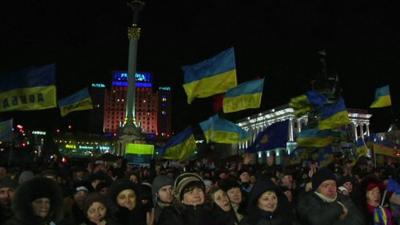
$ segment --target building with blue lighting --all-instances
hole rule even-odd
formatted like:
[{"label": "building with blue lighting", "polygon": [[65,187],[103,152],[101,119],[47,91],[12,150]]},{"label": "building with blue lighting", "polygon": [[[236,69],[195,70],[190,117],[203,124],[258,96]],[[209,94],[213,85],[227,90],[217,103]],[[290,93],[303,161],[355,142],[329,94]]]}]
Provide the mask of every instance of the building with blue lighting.
[{"label": "building with blue lighting", "polygon": [[[135,77],[136,79],[136,101],[135,108],[136,120],[140,123],[143,133],[152,135],[169,137],[171,134],[171,91],[170,87],[160,87],[157,89],[153,87],[152,74],[147,72],[138,72]],[[123,125],[126,111],[125,108],[128,86],[127,71],[115,71],[112,75],[112,82],[111,89],[106,91],[104,105],[104,113],[103,132],[108,133],[117,133],[118,129]]]}]

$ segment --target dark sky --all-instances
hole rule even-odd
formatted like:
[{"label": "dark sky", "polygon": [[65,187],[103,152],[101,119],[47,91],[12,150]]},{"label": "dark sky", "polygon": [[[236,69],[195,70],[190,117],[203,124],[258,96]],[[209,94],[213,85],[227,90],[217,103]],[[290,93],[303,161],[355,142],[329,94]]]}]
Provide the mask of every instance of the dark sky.
[{"label": "dark sky", "polygon": [[[329,1],[313,0],[305,2],[293,0],[265,0],[261,1],[239,0],[197,0],[177,1],[149,0],[140,15],[139,22],[143,30],[139,44],[138,59],[138,70],[153,72],[156,85],[171,85],[174,92],[173,124],[176,131],[203,120],[213,114],[211,98],[193,101],[192,105],[186,105],[186,97],[182,87],[183,75],[180,66],[199,62],[231,46],[235,47],[238,81],[242,82],[259,77],[266,77],[261,111],[287,103],[290,98],[303,93],[310,88],[309,81],[318,71],[319,66],[316,51],[322,48],[327,49],[329,73],[338,73],[347,107],[353,108],[367,108],[372,101],[375,88],[390,83],[395,115],[399,116],[400,84],[398,80],[400,55],[400,31],[398,27],[399,16],[394,6],[384,2],[347,1],[343,0]],[[124,0],[106,0],[102,1],[84,0],[76,1],[22,0],[2,2],[0,8],[0,71],[9,71],[33,65],[57,63],[57,74],[58,96],[62,98],[94,82],[102,82],[109,85],[112,71],[127,69],[128,49],[127,28],[131,22],[131,13]],[[40,111],[6,113],[3,117],[11,116],[33,128],[55,128],[71,122],[83,125],[80,119],[86,116],[84,112],[61,119],[57,109]],[[391,108],[373,110],[372,129],[378,131],[386,130],[392,119]],[[237,119],[259,111],[247,110],[227,116],[231,119]]]}]

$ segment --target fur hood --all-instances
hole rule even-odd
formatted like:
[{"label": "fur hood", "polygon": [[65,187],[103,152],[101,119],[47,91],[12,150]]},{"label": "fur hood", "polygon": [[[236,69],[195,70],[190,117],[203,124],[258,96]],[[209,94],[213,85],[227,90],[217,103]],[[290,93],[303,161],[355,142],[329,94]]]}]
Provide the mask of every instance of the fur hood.
[{"label": "fur hood", "polygon": [[39,198],[50,198],[50,209],[48,217],[44,220],[49,221],[58,222],[62,219],[63,213],[63,201],[60,187],[58,186],[56,182],[50,179],[42,177],[37,177],[25,182],[18,187],[14,196],[12,204],[13,212],[14,210],[15,219],[25,223],[36,223],[33,221],[38,221],[37,225],[41,219],[32,213],[32,201]]}]

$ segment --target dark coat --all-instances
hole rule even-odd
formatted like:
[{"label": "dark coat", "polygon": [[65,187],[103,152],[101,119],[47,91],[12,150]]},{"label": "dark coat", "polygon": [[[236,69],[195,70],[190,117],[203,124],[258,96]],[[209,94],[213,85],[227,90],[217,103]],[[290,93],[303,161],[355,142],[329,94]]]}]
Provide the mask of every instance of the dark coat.
[{"label": "dark coat", "polygon": [[157,225],[214,225],[214,221],[211,215],[211,210],[204,205],[200,206],[190,206],[179,204],[175,204],[165,208],[162,212],[158,221]]},{"label": "dark coat", "polygon": [[[331,203],[325,202],[321,199],[313,192],[309,192],[302,198],[299,199],[299,203],[297,207],[300,223],[304,225],[365,225],[364,219],[359,211],[355,206],[349,197],[338,194],[337,200]],[[348,213],[345,219],[340,220],[340,216],[342,212],[342,208],[337,201],[339,201],[347,207]]]},{"label": "dark coat", "polygon": [[[248,213],[246,217],[241,221],[240,225],[289,225],[293,224],[293,220],[294,216],[289,208],[289,204],[285,195],[281,191],[272,181],[268,180],[258,180],[250,193],[248,204]],[[277,207],[274,212],[267,212],[257,207],[259,197],[266,191],[272,191],[276,193],[278,199],[278,203]]]},{"label": "dark coat", "polygon": [[218,205],[214,204],[212,210],[211,210],[212,212],[211,217],[213,218],[214,222],[215,225],[235,225],[235,222],[237,225],[237,221],[235,213],[232,208],[230,212],[227,212],[223,211]]},{"label": "dark coat", "polygon": [[[45,225],[50,224],[50,222],[58,223],[62,219],[63,209],[63,202],[60,188],[53,180],[46,178],[38,177],[40,178],[35,178],[22,184],[16,191],[13,201],[12,206],[15,216],[6,223],[8,225]],[[38,198],[43,198],[41,197],[45,197],[50,199],[50,209],[48,217],[44,218],[44,219],[34,215],[32,208],[32,201]]]},{"label": "dark coat", "polygon": [[146,212],[140,207],[136,207],[132,210],[130,212],[127,208],[119,207],[117,211],[113,213],[112,217],[112,221],[118,224],[125,225],[146,225]]}]

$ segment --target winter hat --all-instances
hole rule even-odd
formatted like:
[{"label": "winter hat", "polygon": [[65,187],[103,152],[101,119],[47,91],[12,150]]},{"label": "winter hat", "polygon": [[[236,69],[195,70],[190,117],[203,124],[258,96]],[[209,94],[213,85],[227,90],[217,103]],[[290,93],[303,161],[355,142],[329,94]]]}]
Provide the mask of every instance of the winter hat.
[{"label": "winter hat", "polygon": [[225,180],[221,180],[221,182],[219,184],[220,187],[226,192],[231,189],[234,188],[241,188],[240,184],[234,179],[227,179]]},{"label": "winter hat", "polygon": [[183,196],[186,192],[190,191],[189,187],[190,188],[195,186],[201,188],[204,192],[205,190],[205,186],[203,181],[201,177],[196,174],[192,173],[183,173],[176,178],[174,184],[173,193],[174,191],[174,197],[179,201],[177,202],[181,202]]},{"label": "winter hat", "polygon": [[24,171],[20,174],[18,181],[19,184],[21,184],[34,178],[34,173],[32,171],[28,170]]},{"label": "winter hat", "polygon": [[85,215],[90,207],[94,202],[97,202],[102,203],[107,209],[107,202],[105,197],[97,193],[93,193],[89,194],[84,203],[83,207],[83,211]]},{"label": "winter hat", "polygon": [[313,191],[317,190],[321,183],[322,183],[327,180],[332,180],[336,181],[336,177],[329,169],[325,168],[322,168],[316,172],[312,177],[312,187]]},{"label": "winter hat", "polygon": [[8,187],[14,189],[18,186],[17,182],[11,179],[11,178],[7,176],[0,179],[0,188],[3,188]]},{"label": "winter hat", "polygon": [[155,177],[152,184],[152,196],[155,197],[157,192],[164,186],[171,185],[171,187],[174,183],[173,179],[165,175],[160,175],[156,177]]},{"label": "winter hat", "polygon": [[345,176],[343,177],[338,180],[338,186],[344,186],[342,185],[348,182],[351,182],[353,185],[355,181],[353,177],[349,176]]},{"label": "winter hat", "polygon": [[114,181],[109,190],[109,197],[111,198],[111,202],[114,203],[116,202],[116,199],[119,193],[122,191],[129,189],[134,191],[136,195],[136,198],[140,200],[139,195],[138,187],[128,179],[121,179]]}]

